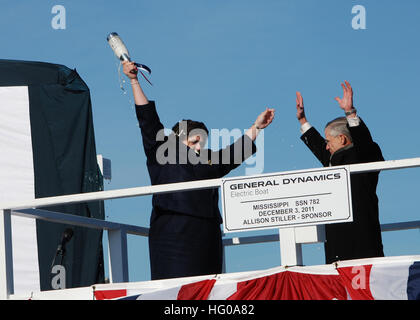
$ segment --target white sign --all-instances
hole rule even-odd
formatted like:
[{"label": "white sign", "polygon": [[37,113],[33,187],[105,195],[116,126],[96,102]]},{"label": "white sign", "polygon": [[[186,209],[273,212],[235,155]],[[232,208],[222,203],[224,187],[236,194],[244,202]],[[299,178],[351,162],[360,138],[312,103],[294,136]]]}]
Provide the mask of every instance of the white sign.
[{"label": "white sign", "polygon": [[350,185],[350,174],[347,166],[331,167],[331,168],[296,171],[243,178],[231,178],[223,179],[222,186],[222,202],[225,233],[275,228],[305,226],[334,223],[353,222]]}]

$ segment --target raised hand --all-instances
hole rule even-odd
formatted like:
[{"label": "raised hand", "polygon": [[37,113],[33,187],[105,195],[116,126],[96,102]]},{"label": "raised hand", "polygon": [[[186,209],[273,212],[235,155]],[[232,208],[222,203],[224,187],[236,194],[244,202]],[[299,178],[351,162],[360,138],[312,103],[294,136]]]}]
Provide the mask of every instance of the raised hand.
[{"label": "raised hand", "polygon": [[138,69],[134,62],[132,62],[124,61],[123,63],[122,61],[124,75],[125,74],[130,80],[130,82],[132,87],[134,100],[135,104],[139,106],[143,105],[147,105],[149,102],[141,87],[137,78]]},{"label": "raised hand", "polygon": [[300,92],[296,92],[297,99],[296,97],[297,118],[301,124],[307,122],[304,107],[303,98]]},{"label": "raised hand", "polygon": [[273,121],[274,117],[275,109],[272,109],[266,108],[266,110],[264,111],[259,115],[254,123],[245,133],[248,136],[254,141],[257,137],[260,131],[265,128]]},{"label": "raised hand", "polygon": [[123,67],[123,73],[130,79],[136,79],[137,77],[138,69],[134,62],[123,61],[122,63]]},{"label": "raised hand", "polygon": [[350,110],[354,109],[353,102],[353,91],[351,86],[349,82],[345,80],[345,84],[341,83],[341,85],[343,89],[343,98],[336,97],[335,99],[339,104],[340,108],[347,112],[352,111]]},{"label": "raised hand", "polygon": [[257,118],[255,122],[255,124],[259,129],[263,129],[265,128],[273,121],[274,117],[275,109],[272,109],[266,108],[266,110],[261,113]]}]

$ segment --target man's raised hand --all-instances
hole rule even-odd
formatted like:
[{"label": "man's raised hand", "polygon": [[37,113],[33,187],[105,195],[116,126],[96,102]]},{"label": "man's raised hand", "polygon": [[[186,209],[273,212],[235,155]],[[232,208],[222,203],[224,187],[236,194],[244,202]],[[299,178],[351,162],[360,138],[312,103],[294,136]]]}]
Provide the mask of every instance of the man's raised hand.
[{"label": "man's raised hand", "polygon": [[305,114],[304,105],[302,96],[300,92],[296,92],[296,98],[297,118],[300,123],[303,124],[306,122],[307,122]]},{"label": "man's raised hand", "polygon": [[351,86],[349,82],[345,80],[345,84],[341,83],[341,85],[343,89],[343,98],[336,97],[335,99],[339,104],[340,108],[347,112],[352,111],[350,110],[354,109],[353,102],[353,91]]}]

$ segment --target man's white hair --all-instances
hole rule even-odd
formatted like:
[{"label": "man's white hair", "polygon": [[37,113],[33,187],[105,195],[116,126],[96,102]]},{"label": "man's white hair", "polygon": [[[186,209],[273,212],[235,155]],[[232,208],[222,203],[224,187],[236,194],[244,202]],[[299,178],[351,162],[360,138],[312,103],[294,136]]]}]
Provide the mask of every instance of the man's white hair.
[{"label": "man's white hair", "polygon": [[347,136],[350,140],[352,143],[352,139],[351,134],[348,128],[348,123],[346,117],[339,117],[327,123],[325,127],[328,131],[331,136],[335,137],[341,134]]}]

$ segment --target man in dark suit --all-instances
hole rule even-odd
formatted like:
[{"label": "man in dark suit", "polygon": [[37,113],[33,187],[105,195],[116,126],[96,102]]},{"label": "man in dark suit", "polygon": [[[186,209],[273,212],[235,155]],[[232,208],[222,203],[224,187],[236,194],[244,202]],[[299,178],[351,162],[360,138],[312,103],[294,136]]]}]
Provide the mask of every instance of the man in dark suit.
[{"label": "man in dark suit", "polygon": [[[384,160],[379,146],[374,142],[366,125],[358,115],[353,105],[353,91],[351,85],[346,81],[342,84],[343,92],[343,98],[334,98],[345,113],[346,117],[338,118],[328,123],[325,128],[325,140],[319,133],[306,119],[302,95],[298,91],[296,100],[297,108],[297,118],[301,125],[302,140],[325,167],[330,166],[372,162]],[[325,228],[326,232],[325,255],[327,264],[335,261],[384,256],[382,242],[379,218],[378,201],[376,190],[379,172],[351,174],[351,185],[353,216],[353,222],[349,223],[327,224]]]},{"label": "man in dark suit", "polygon": [[[255,122],[240,139],[223,150],[217,152],[204,149],[208,131],[203,123],[190,120],[183,121],[175,125],[171,135],[165,136],[154,102],[148,100],[141,88],[137,79],[137,69],[134,63],[123,62],[123,70],[131,82],[136,108],[136,113],[142,134],[144,150],[147,158],[147,165],[152,185],[221,178],[237,167],[247,158],[257,151],[253,142],[261,130],[268,126],[274,118],[274,109],[267,109],[258,116]],[[213,189],[196,190],[153,195],[153,209],[150,222],[149,247],[152,280],[159,279],[222,273],[222,242],[220,226],[222,222],[218,206],[218,189]]]}]

